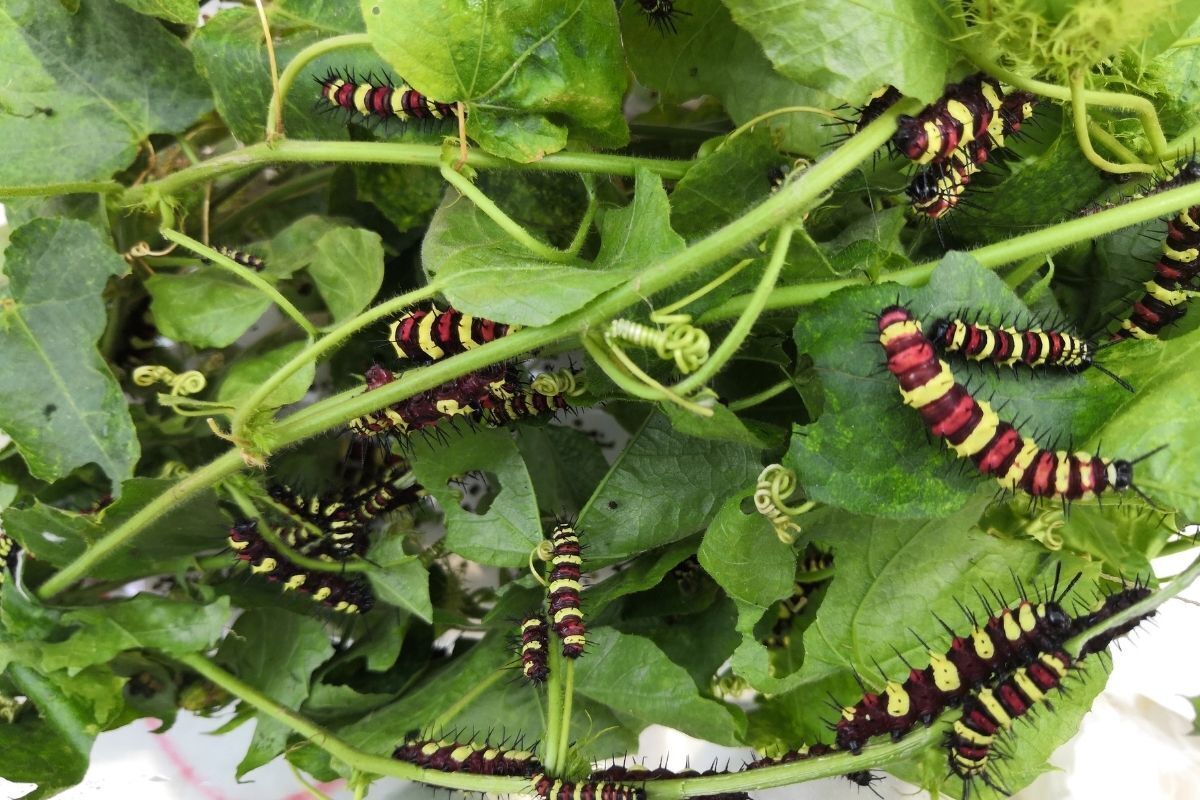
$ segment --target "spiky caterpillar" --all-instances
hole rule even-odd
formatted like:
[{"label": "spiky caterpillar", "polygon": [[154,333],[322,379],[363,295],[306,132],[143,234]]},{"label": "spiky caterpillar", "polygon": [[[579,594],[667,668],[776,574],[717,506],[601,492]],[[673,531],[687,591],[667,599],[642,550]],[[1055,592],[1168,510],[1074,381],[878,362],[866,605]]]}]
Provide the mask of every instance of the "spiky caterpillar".
[{"label": "spiky caterpillar", "polygon": [[544,683],[549,676],[548,659],[549,636],[546,619],[540,612],[525,616],[520,623],[520,655],[523,676],[535,685]]},{"label": "spiky caterpillar", "polygon": [[454,104],[432,100],[403,82],[393,85],[389,82],[379,82],[371,75],[359,76],[330,69],[324,78],[315,78],[321,86],[321,100],[333,108],[339,108],[349,113],[379,120],[440,120],[456,116]]},{"label": "spiky caterpillar", "polygon": [[582,655],[586,641],[586,633],[580,599],[582,558],[578,534],[570,523],[563,522],[556,525],[551,535],[553,552],[547,590],[551,625],[562,642],[562,655],[567,658],[577,658]]},{"label": "spiky caterpillar", "polygon": [[639,787],[619,783],[599,781],[590,781],[577,783],[549,777],[543,774],[538,774],[533,777],[534,792],[543,800],[645,800],[645,790]]},{"label": "spiky caterpillar", "polygon": [[1032,496],[1059,498],[1066,500],[1088,499],[1106,492],[1133,488],[1133,466],[1136,461],[1102,458],[1097,455],[1050,450],[1040,447],[1036,441],[1023,435],[1011,424],[1001,420],[988,403],[975,400],[963,385],[957,382],[948,365],[936,357],[933,343],[923,333],[920,322],[903,306],[889,306],[877,318],[879,341],[886,353],[888,369],[897,380],[904,403],[918,410],[932,434],[945,439],[959,457],[970,459],[984,475],[991,476],[1007,491],[1020,490]]},{"label": "spiky caterpillar", "polygon": [[[1081,634],[1149,596],[1152,591],[1138,580],[1133,585],[1107,595],[1104,600],[1088,613],[1076,617],[1072,624],[1071,636]],[[1156,613],[1152,611],[1146,616],[1135,618],[1088,640],[1081,649],[1079,658],[1105,650],[1111,642],[1136,628],[1142,621]]]},{"label": "spiky caterpillar", "polygon": [[906,190],[912,208],[917,212],[933,220],[938,220],[957,207],[973,175],[980,171],[980,166],[987,159],[988,149],[981,143],[976,142],[969,146],[969,151],[962,149],[954,151],[945,163],[931,166],[918,171]]},{"label": "spiky caterpillar", "polygon": [[520,330],[520,326],[496,322],[461,312],[451,307],[441,310],[432,304],[411,309],[392,322],[388,329],[388,337],[398,357],[424,364],[431,363],[476,348]]},{"label": "spiky caterpillar", "polygon": [[992,745],[999,734],[1010,728],[1015,721],[1026,714],[1037,704],[1045,700],[1048,693],[1059,686],[1071,665],[1071,658],[1062,650],[1053,650],[1039,653],[1036,660],[1027,667],[1018,668],[994,688],[983,688],[964,702],[962,718],[955,722],[949,740],[949,760],[951,769],[967,782],[977,777],[994,786],[988,774],[988,766]]},{"label": "spiky caterpillar", "polygon": [[15,566],[17,555],[20,549],[19,545],[8,535],[0,528],[0,586],[2,586],[5,580],[5,573],[6,569],[11,571]]},{"label": "spiky caterpillar", "polygon": [[513,777],[532,777],[541,770],[541,764],[532,751],[491,746],[485,743],[466,742],[462,743],[446,739],[436,740],[411,739],[394,749],[393,758],[422,768],[450,772]]},{"label": "spiky caterpillar", "polygon": [[224,246],[216,246],[217,252],[227,257],[236,263],[254,270],[260,273],[266,266],[264,259],[255,255]]},{"label": "spiky caterpillar", "polygon": [[921,670],[911,667],[904,684],[889,680],[881,693],[866,692],[855,705],[843,708],[835,729],[837,747],[857,754],[869,738],[886,734],[897,740],[919,722],[926,725],[973,690],[1017,666],[1030,663],[1040,651],[1059,647],[1070,635],[1071,621],[1059,603],[1059,598],[1071,590],[1077,577],[1058,595],[1058,573],[1050,598],[1036,604],[1023,599],[1014,608],[1005,608],[990,616],[983,626],[975,625],[967,637],[960,636],[943,623],[952,638],[950,648],[943,655],[926,646],[930,656],[930,665]]},{"label": "spiky caterpillar", "polygon": [[1188,290],[1200,272],[1200,206],[1193,206],[1180,212],[1168,222],[1167,233],[1161,248],[1161,254],[1155,265],[1155,276],[1144,284],[1145,292],[1135,304],[1127,317],[1122,321],[1120,329],[1113,334],[1113,339],[1135,338],[1140,339],[1155,339],[1165,327],[1178,321],[1186,314],[1186,304],[1189,298]]},{"label": "spiky caterpillar", "polygon": [[984,142],[991,149],[1005,146],[1007,139],[1017,133],[1025,120],[1032,116],[1035,97],[1027,92],[1015,91],[1005,94],[998,82],[981,72],[947,87],[943,96],[914,116],[899,116],[897,130],[892,139],[892,145],[902,155],[919,164],[942,163],[950,159],[952,154],[975,141]]},{"label": "spiky caterpillar", "polygon": [[675,0],[636,0],[642,13],[646,16],[649,25],[656,28],[664,35],[668,32],[673,34],[677,32],[675,18],[680,15],[690,16],[690,12],[675,7]]},{"label": "spiky caterpillar", "polygon": [[305,571],[278,553],[261,535],[254,520],[244,520],[237,523],[229,530],[228,543],[238,560],[248,562],[252,574],[264,576],[268,581],[280,583],[285,590],[295,590],[309,595],[314,601],[346,614],[365,613],[374,605],[374,597],[368,585],[362,580],[349,580],[338,574]]}]

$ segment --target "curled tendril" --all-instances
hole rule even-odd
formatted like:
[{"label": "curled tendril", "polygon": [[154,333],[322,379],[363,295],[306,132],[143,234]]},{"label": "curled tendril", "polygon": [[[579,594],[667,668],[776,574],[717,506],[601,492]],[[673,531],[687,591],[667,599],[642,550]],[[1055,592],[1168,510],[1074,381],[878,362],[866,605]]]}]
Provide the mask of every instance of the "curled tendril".
[{"label": "curled tendril", "polygon": [[584,392],[584,387],[576,372],[568,367],[560,370],[540,374],[533,379],[530,386],[534,391],[545,396],[555,396],[559,395],[578,396]]},{"label": "curled tendril", "polygon": [[811,500],[795,507],[787,505],[785,498],[794,493],[797,487],[797,479],[794,472],[778,464],[771,464],[764,468],[758,477],[754,497],[755,509],[770,521],[780,541],[788,545],[793,544],[796,538],[792,531],[799,532],[802,528],[790,518],[807,512],[816,505]]},{"label": "curled tendril", "polygon": [[169,254],[178,246],[174,243],[161,250],[155,251],[146,241],[138,241],[121,256],[128,262],[132,262],[133,260],[150,256],[163,256]]},{"label": "curled tendril", "polygon": [[706,362],[709,356],[710,343],[707,333],[691,324],[691,316],[684,314],[660,316],[655,321],[665,326],[660,328],[625,319],[616,319],[611,321],[605,336],[611,346],[613,339],[625,341],[636,346],[654,350],[659,357],[665,360],[673,360],[680,371],[685,374],[693,372]]},{"label": "curled tendril", "polygon": [[148,387],[158,383],[163,383],[170,387],[170,394],[176,396],[185,396],[194,394],[203,390],[206,386],[206,379],[203,374],[196,370],[192,370],[177,374],[167,367],[160,365],[138,366],[133,373],[133,380],[136,385],[143,387]]},{"label": "curled tendril", "polygon": [[1027,534],[1032,538],[1042,543],[1048,550],[1057,551],[1063,547],[1064,541],[1061,530],[1066,524],[1065,518],[1060,511],[1054,511],[1037,519],[1031,521],[1026,528]]},{"label": "curled tendril", "polygon": [[191,470],[186,465],[181,462],[175,461],[166,461],[161,468],[159,477],[165,479],[172,479],[176,480],[187,476],[191,474]]},{"label": "curled tendril", "polygon": [[534,579],[543,586],[548,588],[548,583],[543,577],[540,570],[535,564],[535,559],[543,561],[549,561],[553,555],[553,544],[548,540],[544,540],[530,551],[528,562],[530,572]]}]

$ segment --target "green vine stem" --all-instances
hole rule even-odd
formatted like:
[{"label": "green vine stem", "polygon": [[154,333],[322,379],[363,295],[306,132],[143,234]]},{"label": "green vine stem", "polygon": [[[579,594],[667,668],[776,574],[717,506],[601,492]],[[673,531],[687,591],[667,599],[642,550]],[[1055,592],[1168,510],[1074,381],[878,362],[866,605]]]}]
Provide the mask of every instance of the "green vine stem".
[{"label": "green vine stem", "polygon": [[315,43],[301,50],[289,63],[280,76],[276,93],[272,96],[267,115],[265,134],[269,142],[281,136],[284,131],[283,110],[286,105],[286,98],[298,75],[311,61],[328,52],[355,47],[371,47],[371,40],[367,34],[349,34],[333,37]]},{"label": "green vine stem", "polygon": [[353,334],[370,324],[435,295],[441,288],[436,281],[423,287],[406,293],[384,302],[338,325],[285,363],[240,404],[232,420],[232,433],[235,438],[245,437],[249,423],[274,391],[308,363],[314,362],[343,343]]},{"label": "green vine stem", "polygon": [[575,258],[584,241],[597,207],[596,195],[590,191],[589,202],[580,225],[579,231],[573,239],[571,247],[565,250],[560,250],[540,241],[501,209],[466,177],[453,169],[449,164],[443,163],[440,168],[443,178],[449,183],[463,196],[467,198],[516,242],[540,259],[555,262],[569,261]]},{"label": "green vine stem", "polygon": [[[1164,161],[1179,155],[1167,142],[1153,103],[1146,98],[1125,93],[1091,90],[1083,90],[1082,95],[1083,101],[1089,105],[1133,111],[1139,118],[1155,157]],[[966,56],[986,72],[1020,89],[1067,103],[1072,102],[1072,89],[1058,85],[1024,77],[1003,67],[994,60],[979,52],[968,52]]]},{"label": "green vine stem", "polygon": [[565,678],[563,690],[562,718],[557,746],[558,754],[557,763],[564,765],[568,763],[568,759],[570,740],[570,728],[573,700],[575,659],[565,659]]},{"label": "green vine stem", "polygon": [[261,713],[283,724],[353,769],[369,774],[413,780],[435,786],[466,791],[520,794],[529,791],[529,781],[525,779],[470,774],[461,772],[451,773],[423,769],[402,761],[364,753],[355,749],[311,721],[280,705],[260,691],[221,668],[204,656],[196,654],[186,654],[174,657],[176,661],[192,669],[215,684],[228,691]]},{"label": "green vine stem", "polygon": [[48,197],[69,194],[110,194],[126,191],[126,187],[112,181],[99,181],[97,182],[71,182],[16,186],[8,185],[0,185],[0,199],[24,197]]},{"label": "green vine stem", "polygon": [[472,702],[488,689],[506,677],[511,677],[511,671],[505,668],[494,671],[484,679],[475,683],[470,689],[459,697],[426,727],[430,730],[436,732],[445,731],[454,718]]},{"label": "green vine stem", "polygon": [[1090,128],[1084,96],[1085,90],[1085,74],[1081,69],[1071,76],[1071,106],[1073,125],[1077,142],[1086,159],[1099,169],[1113,174],[1154,173],[1153,166],[1142,163],[1119,164],[1106,159],[1097,152],[1092,144],[1089,134]]},{"label": "green vine stem", "polygon": [[[582,334],[633,305],[729,255],[799,215],[841,179],[871,157],[894,133],[897,115],[916,110],[916,101],[902,101],[850,140],[740,218],[677,253],[649,267],[625,283],[596,298],[590,305],[541,328],[528,328],[427,367],[406,371],[399,379],[368,394],[354,388],[318,402],[268,427],[261,437],[268,453],[331,429],[359,415],[370,412],[499,361],[510,359],[568,337]],[[177,503],[233,473],[244,465],[237,450],[224,454],[170,489],[48,579],[38,592],[43,599],[53,596],[84,576]],[[370,148],[390,146],[360,142]],[[1147,198],[1153,201],[1174,193]],[[430,148],[430,155],[436,157],[436,148]]]},{"label": "green vine stem", "polygon": [[753,407],[776,397],[795,385],[790,377],[785,379],[757,393],[730,402],[726,405],[732,411],[738,411]]},{"label": "green vine stem", "polygon": [[272,300],[276,305],[311,337],[317,337],[318,331],[302,313],[272,285],[252,270],[242,266],[226,256],[180,232],[164,226],[159,233],[166,239],[180,245],[210,261],[219,268],[232,273],[238,278],[252,286]]},{"label": "green vine stem", "polygon": [[563,721],[562,715],[563,697],[563,659],[558,648],[550,647],[547,654],[548,674],[546,686],[547,708],[546,724],[542,747],[542,757],[545,769],[548,774],[557,774],[559,770],[558,750],[559,734]]},{"label": "green vine stem", "polygon": [[1089,119],[1087,126],[1090,136],[1120,158],[1124,162],[1128,164],[1142,164],[1141,158],[1126,147],[1112,134],[1095,121]]},{"label": "green vine stem", "polygon": [[[126,205],[152,204],[162,197],[174,196],[195,184],[211,181],[231,173],[279,163],[374,163],[405,164],[437,168],[441,166],[443,148],[439,145],[372,142],[282,140],[273,144],[260,143],[219,156],[151,182],[131,187],[124,192],[120,201]],[[693,162],[609,154],[561,151],[529,163],[511,161],[474,149],[469,152],[466,164],[475,168],[601,174],[634,177],[639,168],[647,169],[665,179],[677,180],[685,175]]]},{"label": "green vine stem", "polygon": [[686,396],[705,384],[729,361],[748,336],[753,326],[761,315],[769,298],[774,290],[784,265],[794,230],[793,224],[785,224],[780,228],[771,257],[755,290],[749,297],[747,304],[732,328],[706,363],[691,375],[678,382],[673,388],[676,392]]},{"label": "green vine stem", "polygon": [[[1116,206],[1089,216],[1075,219],[993,244],[966,251],[985,267],[994,268],[1037,255],[1051,253],[1078,242],[1101,238],[1117,230],[1167,215],[1200,203],[1200,184],[1193,184]],[[872,284],[868,278],[855,277],[780,288],[772,292],[765,309],[773,310],[807,305],[822,299],[841,289]],[[920,286],[926,282],[938,262],[928,262],[879,276],[881,282],[893,282],[908,286]],[[741,295],[731,299],[701,316],[698,322],[703,323],[730,318],[739,315],[750,301],[750,295]]]}]

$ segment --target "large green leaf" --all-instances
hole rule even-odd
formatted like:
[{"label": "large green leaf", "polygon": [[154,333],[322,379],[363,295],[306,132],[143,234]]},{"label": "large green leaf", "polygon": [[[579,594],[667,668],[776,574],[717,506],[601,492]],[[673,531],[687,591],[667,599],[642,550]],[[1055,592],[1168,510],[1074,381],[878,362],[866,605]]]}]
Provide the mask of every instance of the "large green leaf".
[{"label": "large green leaf", "polygon": [[[445,514],[447,530],[446,544],[449,549],[476,562],[499,566],[516,567],[527,563],[530,552],[543,540],[536,502],[528,471],[510,434],[501,430],[479,430],[452,439],[447,446],[433,447],[431,443],[418,443],[414,446],[423,450],[414,461],[414,470],[419,481],[438,502]],[[495,495],[484,513],[468,511],[461,507],[462,492],[456,482],[473,472],[482,472]]]},{"label": "large green leaf", "polygon": [[105,179],[131,162],[141,141],[152,133],[181,131],[212,107],[208,91],[194,70],[191,54],[162,25],[110,0],[88,0],[72,15],[59,2],[7,2],[0,4],[0,50],[5,53],[7,84],[21,88],[0,90],[0,105],[7,113],[0,114],[0,187]]},{"label": "large green leaf", "polygon": [[82,780],[87,770],[91,747],[99,730],[92,720],[85,703],[76,698],[65,696],[48,677],[33,669],[14,666],[7,673],[17,688],[37,709],[37,715],[25,715],[17,723],[0,725],[0,750],[4,752],[3,772],[6,779],[20,783],[27,782],[37,784],[37,788],[22,796],[22,800],[39,800],[50,797]]},{"label": "large green leaf", "polygon": [[953,31],[944,8],[921,0],[878,0],[872,3],[851,4],[830,0],[725,0],[735,23],[752,34],[780,73],[804,85],[817,87],[848,100],[860,100],[887,83],[930,103],[941,95],[949,69],[959,57],[952,44]]},{"label": "large green leaf", "polygon": [[164,336],[201,347],[223,347],[233,343],[259,319],[271,303],[270,299],[257,289],[212,267],[207,267],[191,273],[179,275],[156,274],[145,282],[152,299],[151,309],[156,324]]},{"label": "large green leaf", "polygon": [[[135,478],[123,483],[121,498],[96,514],[71,513],[40,502],[26,509],[7,508],[3,517],[5,530],[39,561],[61,566],[81,556],[86,549],[121,525],[173,485],[171,480]],[[228,524],[212,492],[202,492],[186,502],[177,505],[168,513],[151,523],[144,535],[125,545],[117,554],[95,566],[88,577],[117,580],[169,572],[187,565],[199,551],[223,548],[223,532]]]},{"label": "large green leaf", "polygon": [[[269,62],[257,10],[250,8],[224,8],[196,33],[193,44],[198,68],[212,86],[218,111],[238,139],[247,143],[260,140],[265,136],[266,113],[272,94]],[[362,20],[350,3],[329,3],[322,0],[280,0],[268,6],[278,67],[281,71],[304,48],[327,37],[362,31]],[[330,139],[347,138],[344,128],[330,119],[320,118],[313,111],[320,89],[306,75],[323,76],[329,66],[367,71],[372,62],[366,55],[349,55],[343,50],[336,57],[315,60],[293,85],[284,108],[284,120],[289,136]]]},{"label": "large green leaf", "polygon": [[[297,708],[308,695],[312,671],[334,653],[320,620],[275,609],[255,609],[242,614],[216,656],[240,678],[285,707]],[[281,723],[260,715],[248,752],[236,770],[238,777],[272,760],[282,752],[290,730]]]},{"label": "large green leaf", "polygon": [[751,506],[749,513],[742,511],[742,504],[750,497],[747,493],[733,496],[722,506],[709,526],[698,553],[701,565],[731,597],[765,607],[776,600],[791,594],[796,567],[794,553],[790,545],[781,542],[770,523]]},{"label": "large green leaf", "polygon": [[369,553],[370,567],[366,574],[378,598],[387,603],[407,610],[425,622],[430,622],[432,618],[432,608],[429,590],[429,572],[416,556],[404,554],[402,536],[390,537],[372,548]]},{"label": "large green leaf", "polygon": [[769,171],[786,163],[772,142],[770,131],[764,126],[731,139],[722,140],[714,150],[692,167],[676,186],[671,199],[671,222],[680,234],[689,239],[696,239],[736,219],[767,196],[770,188]]},{"label": "large green leaf", "polygon": [[[701,530],[729,495],[753,484],[761,468],[753,449],[732,442],[694,438],[675,431],[660,412],[647,417],[581,512],[578,526],[589,545],[588,558],[603,562],[619,560],[689,536]],[[668,496],[673,502],[662,502]]]},{"label": "large green leaf", "polygon": [[[863,100],[875,87],[856,97],[833,94],[819,84],[802,85],[777,73],[754,37],[732,22],[728,11],[719,0],[691,0],[678,6],[689,14],[678,18],[679,35],[665,36],[647,24],[638,2],[625,3],[621,11],[623,36],[630,65],[640,83],[661,93],[664,102],[679,103],[707,94],[718,98],[735,123],[744,123],[762,113],[790,106],[832,108],[847,100]],[[781,115],[761,124],[781,133],[786,149],[815,156],[832,138],[828,129],[821,127],[828,119],[809,113]]]},{"label": "large green leaf", "polygon": [[595,260],[595,266],[608,272],[645,268],[684,249],[684,240],[671,229],[671,204],[662,185],[661,179],[646,169],[639,169],[636,179],[634,201],[624,208],[606,213],[601,224],[601,246]]},{"label": "large green leaf", "polygon": [[626,81],[614,7],[610,0],[531,0],[522,4],[480,4],[471,0],[449,0],[435,4],[419,0],[361,0],[363,15],[375,49],[415,88],[443,102],[464,101],[468,106],[468,135],[489,152],[526,163],[563,148],[569,136],[603,147],[618,147],[626,143],[629,133],[620,109]]},{"label": "large green leaf", "polygon": [[171,22],[188,25],[194,25],[198,17],[198,11],[197,4],[191,0],[117,0],[121,3],[138,12],[155,16]]},{"label": "large green leaf", "polygon": [[313,259],[307,267],[335,321],[342,321],[362,311],[376,295],[382,283],[384,270],[382,240],[378,234],[363,229],[339,228],[327,232],[317,240]]},{"label": "large green leaf", "polygon": [[575,670],[575,688],[579,693],[622,714],[635,718],[646,724],[661,724],[718,744],[736,744],[743,727],[742,721],[732,708],[700,696],[686,671],[674,663],[649,639],[620,633],[610,627],[588,631],[588,654],[577,662]]},{"label": "large green leaf", "polygon": [[122,392],[94,346],[106,327],[102,291],[110,277],[124,274],[129,268],[102,240],[94,228],[80,221],[44,219],[31,222],[14,231],[4,259],[8,285],[0,287],[2,334],[0,338],[0,358],[6,366],[0,385],[0,426],[12,437],[34,476],[51,482],[90,462],[98,464],[116,487],[130,475],[140,451]]},{"label": "large green leaf", "polygon": [[[255,356],[243,357],[230,367],[219,389],[217,399],[222,402],[234,404],[245,399],[261,386],[269,377],[306,347],[307,342],[297,341]],[[314,363],[310,362],[295,372],[264,400],[263,407],[272,408],[290,404],[303,398],[314,380],[316,367]]]}]

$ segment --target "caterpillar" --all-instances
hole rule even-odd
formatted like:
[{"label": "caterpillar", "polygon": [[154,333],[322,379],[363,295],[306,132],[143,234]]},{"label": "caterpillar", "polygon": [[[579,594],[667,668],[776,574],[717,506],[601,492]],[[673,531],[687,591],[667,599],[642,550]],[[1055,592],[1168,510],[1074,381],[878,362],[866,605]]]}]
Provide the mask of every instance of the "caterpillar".
[{"label": "caterpillar", "polygon": [[904,403],[918,410],[933,435],[944,438],[959,457],[969,458],[983,474],[994,477],[1007,492],[1019,489],[1032,496],[1061,498],[1064,502],[1095,497],[1107,491],[1131,489],[1150,502],[1133,483],[1133,465],[1158,451],[1153,451],[1133,460],[1115,460],[1080,452],[1054,451],[1040,447],[1035,440],[1021,435],[1013,425],[1000,419],[987,402],[975,400],[963,385],[957,382],[948,365],[936,357],[933,344],[923,332],[920,324],[905,307],[896,305],[885,308],[878,316],[879,341],[887,354],[887,369],[896,377]]},{"label": "caterpillar", "polygon": [[[502,364],[491,368],[467,375],[431,390],[354,419],[349,424],[350,430],[360,436],[371,437],[386,433],[406,434],[434,426],[443,419],[464,416],[474,421],[487,422],[486,416],[481,410],[483,402],[504,403],[521,390],[519,380]],[[372,391],[395,380],[394,373],[375,363],[365,374],[367,391]]]},{"label": "caterpillar", "polygon": [[[1076,617],[1072,624],[1071,636],[1080,634],[1151,595],[1149,587],[1136,580],[1133,585],[1107,595],[1102,602],[1089,613]],[[1146,616],[1135,618],[1088,640],[1081,649],[1079,658],[1105,650],[1111,642],[1133,630],[1146,618],[1153,615],[1153,610]]]},{"label": "caterpillar", "polygon": [[645,792],[642,788],[621,783],[592,781],[577,783],[551,778],[543,774],[533,775],[534,790],[537,796],[546,800],[645,800]]},{"label": "caterpillar", "polygon": [[549,647],[547,625],[545,618],[540,612],[526,616],[520,623],[520,656],[523,676],[534,684],[544,683],[549,675],[547,656]]},{"label": "caterpillar", "polygon": [[261,535],[254,520],[244,520],[237,523],[229,530],[228,543],[238,560],[249,562],[251,574],[264,575],[268,581],[282,583],[284,590],[294,590],[308,594],[313,600],[329,607],[337,612],[349,614],[364,613],[374,605],[374,597],[368,585],[362,580],[350,580],[333,573],[308,573],[278,554]]},{"label": "caterpillar", "polygon": [[1124,197],[1118,202],[1105,202],[1093,204],[1085,208],[1080,212],[1080,216],[1087,216],[1131,202],[1185,186],[1200,181],[1200,161],[1195,158],[1190,158],[1181,162],[1177,162],[1167,174],[1155,180],[1151,185],[1141,187],[1139,191]]},{"label": "caterpillar", "polygon": [[953,152],[947,162],[919,170],[906,189],[911,207],[917,212],[933,220],[939,220],[959,205],[962,196],[973,175],[978,172],[987,155],[987,148],[983,146],[971,147],[972,152],[982,153],[982,158],[969,157],[962,148]]},{"label": "caterpillar", "polygon": [[461,743],[449,740],[428,740],[412,739],[395,748],[392,758],[423,768],[447,772],[516,777],[531,777],[542,769],[533,751],[510,749],[471,742]]},{"label": "caterpillar", "polygon": [[833,569],[835,556],[831,553],[824,552],[810,545],[805,554],[798,564],[796,580],[801,583],[821,582],[829,577],[823,573]]},{"label": "caterpillar", "polygon": [[[268,487],[268,496],[303,524],[280,528],[280,537],[290,547],[320,557],[339,560],[365,553],[368,543],[366,531],[354,515],[351,507],[340,499],[318,496],[305,497],[285,484],[273,484]],[[305,521],[317,529],[316,534],[306,526]]]},{"label": "caterpillar", "polygon": [[808,604],[808,590],[804,584],[798,581],[794,584],[792,594],[779,602],[777,615],[770,632],[763,642],[765,646],[771,649],[786,649],[790,643],[790,636],[795,617],[799,615]]},{"label": "caterpillar", "polygon": [[1155,264],[1155,276],[1144,284],[1145,292],[1112,336],[1113,340],[1130,338],[1143,339],[1157,338],[1162,329],[1180,320],[1186,313],[1186,304],[1189,298],[1188,288],[1200,273],[1200,206],[1192,206],[1168,221],[1167,234],[1162,245],[1162,253]]},{"label": "caterpillar", "polygon": [[1015,91],[1005,95],[998,81],[978,72],[957,84],[948,85],[940,100],[927,106],[916,116],[903,115],[898,118],[897,129],[891,140],[892,146],[902,155],[918,164],[944,163],[958,150],[975,141],[985,142],[989,148],[1004,147],[1007,138],[1018,133],[1024,121],[1032,116],[1035,97],[1027,92]]},{"label": "caterpillar", "polygon": [[455,104],[432,100],[403,82],[393,86],[390,82],[380,82],[372,75],[357,78],[349,72],[343,73],[331,68],[324,78],[315,78],[321,87],[320,99],[331,108],[340,108],[349,113],[379,120],[442,120],[455,116]]},{"label": "caterpillar", "polygon": [[561,522],[554,529],[551,535],[553,550],[548,586],[549,611],[552,627],[562,642],[562,655],[567,658],[577,658],[582,655],[586,641],[586,633],[580,601],[582,560],[579,537],[571,523]]},{"label": "caterpillar", "polygon": [[264,259],[255,255],[224,246],[216,247],[217,252],[227,257],[236,263],[254,270],[260,273],[265,268],[266,264]]},{"label": "caterpillar", "polygon": [[710,776],[729,772],[713,768],[702,772],[687,768],[681,771],[674,771],[661,766],[654,769],[648,769],[644,764],[613,764],[602,769],[593,770],[588,776],[588,781],[599,782],[635,783],[656,780],[674,780]]},{"label": "caterpillar", "polygon": [[17,557],[20,547],[15,541],[0,528],[0,586],[2,586],[5,580],[5,568],[10,571],[15,569]]},{"label": "caterpillar", "polygon": [[882,693],[866,692],[854,706],[843,707],[835,728],[835,740],[838,748],[857,754],[868,738],[887,733],[897,740],[918,722],[927,725],[942,712],[977,687],[1015,667],[1029,662],[1040,651],[1059,647],[1070,635],[1071,621],[1058,601],[1073,588],[1079,576],[1071,580],[1059,595],[1058,590],[1060,573],[1056,571],[1054,584],[1046,599],[1035,605],[1024,598],[1013,608],[1002,608],[998,614],[991,614],[984,625],[975,624],[969,635],[963,638],[939,618],[939,622],[951,637],[951,646],[945,654],[936,652],[922,641],[930,656],[929,666],[919,670],[906,663],[910,671],[903,684],[889,679]]},{"label": "caterpillar", "polygon": [[508,398],[500,399],[493,395],[485,398],[481,402],[482,410],[478,418],[481,423],[490,427],[502,427],[524,418],[546,414],[552,415],[560,411],[570,409],[564,393],[544,394],[530,388],[521,391]]},{"label": "caterpillar", "polygon": [[776,757],[764,757],[745,763],[743,770],[750,770],[790,763],[833,754],[839,750],[835,745],[819,744],[807,744]]},{"label": "caterpillar", "polygon": [[432,304],[427,308],[416,308],[408,311],[389,325],[388,338],[399,358],[427,364],[476,348],[520,330],[520,326],[496,322],[466,314],[451,307],[441,310]]},{"label": "caterpillar", "polygon": [[675,18],[680,15],[690,16],[690,12],[684,11],[675,7],[675,0],[636,0],[642,13],[646,16],[649,25],[656,28],[664,35],[669,32],[673,34],[677,33],[676,22]]},{"label": "caterpillar", "polygon": [[854,133],[860,132],[866,127],[884,114],[890,107],[903,98],[902,92],[889,84],[881,87],[875,91],[864,105],[856,109],[857,118],[854,122]]},{"label": "caterpillar", "polygon": [[1027,713],[1051,691],[1059,686],[1071,665],[1071,658],[1061,649],[1039,653],[1037,659],[1027,667],[1018,668],[994,688],[983,688],[964,702],[962,717],[954,723],[949,740],[949,759],[951,770],[964,779],[964,797],[968,795],[970,782],[977,777],[1007,795],[1002,787],[997,786],[987,771],[992,745],[998,734],[1011,727],[1014,721]]}]

